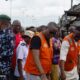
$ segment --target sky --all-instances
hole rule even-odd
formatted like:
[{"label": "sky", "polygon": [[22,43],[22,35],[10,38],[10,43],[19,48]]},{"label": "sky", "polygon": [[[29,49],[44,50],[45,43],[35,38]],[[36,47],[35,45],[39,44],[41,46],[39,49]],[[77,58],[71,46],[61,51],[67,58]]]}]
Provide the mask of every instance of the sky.
[{"label": "sky", "polygon": [[[36,26],[34,27],[42,25],[46,25],[50,22],[53,21],[57,23],[58,23],[58,22],[60,18],[64,13],[64,11],[68,10],[69,8],[70,10],[71,4],[71,0],[0,0],[0,14],[5,14],[11,17],[12,21],[18,19],[16,20],[20,20],[23,27],[32,26]],[[80,0],[73,0],[73,5],[77,4],[76,5],[80,3]]]}]

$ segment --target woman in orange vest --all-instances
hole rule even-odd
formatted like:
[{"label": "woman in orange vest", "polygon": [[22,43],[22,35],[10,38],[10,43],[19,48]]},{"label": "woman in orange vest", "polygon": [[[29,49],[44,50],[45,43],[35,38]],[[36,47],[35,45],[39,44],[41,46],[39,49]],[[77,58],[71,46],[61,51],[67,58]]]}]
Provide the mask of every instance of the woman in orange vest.
[{"label": "woman in orange vest", "polygon": [[78,49],[76,43],[80,38],[80,27],[77,27],[77,25],[73,31],[74,32],[69,34],[69,35],[65,37],[62,43],[60,54],[60,62],[61,76],[62,80],[78,80],[79,78],[77,70],[78,55]]},{"label": "woman in orange vest", "polygon": [[30,47],[29,51],[29,55],[28,55],[24,69],[26,72],[30,74],[30,80],[50,80],[49,77],[50,79],[49,75],[51,71],[51,67],[52,63],[51,64],[52,60],[52,43],[50,43],[50,38],[54,36],[56,32],[57,28],[56,30],[56,25],[54,22],[54,28],[53,26],[49,26],[48,28],[32,38]]}]

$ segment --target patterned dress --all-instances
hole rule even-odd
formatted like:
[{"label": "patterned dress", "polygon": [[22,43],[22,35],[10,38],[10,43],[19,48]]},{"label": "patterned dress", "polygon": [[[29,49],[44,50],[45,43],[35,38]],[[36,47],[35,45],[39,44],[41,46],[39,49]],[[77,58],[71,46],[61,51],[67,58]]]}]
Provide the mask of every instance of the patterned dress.
[{"label": "patterned dress", "polygon": [[[0,75],[6,75],[10,74],[10,72],[11,66],[10,68],[11,63],[11,59],[13,52],[14,44],[14,40],[15,38],[13,33],[11,29],[12,28],[7,28],[3,30],[0,30]],[[0,80],[4,80],[2,79],[0,78]]]}]

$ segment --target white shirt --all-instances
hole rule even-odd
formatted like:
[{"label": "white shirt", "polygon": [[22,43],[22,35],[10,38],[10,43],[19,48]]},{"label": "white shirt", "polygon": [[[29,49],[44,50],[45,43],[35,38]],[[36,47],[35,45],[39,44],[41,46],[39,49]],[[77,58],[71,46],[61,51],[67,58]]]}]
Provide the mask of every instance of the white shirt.
[{"label": "white shirt", "polygon": [[[15,70],[14,75],[18,77],[20,76],[18,70],[18,65],[17,61],[18,59],[22,59],[22,69],[23,67],[24,68],[25,63],[26,61],[26,59],[28,55],[29,45],[28,47],[24,41],[21,41],[18,46],[16,50],[16,66]],[[27,75],[26,74],[26,71],[25,73],[24,69],[23,70],[23,76]]]},{"label": "white shirt", "polygon": [[66,61],[66,59],[69,49],[70,46],[68,41],[63,41],[61,46],[60,55],[60,60],[62,60]]},{"label": "white shirt", "polygon": [[[63,41],[62,44],[60,52],[60,60],[62,60],[66,61],[67,56],[70,46],[68,41]],[[66,79],[67,80],[72,80],[70,79],[78,80],[79,76],[78,77],[77,66],[76,66],[70,71],[65,71]]]}]

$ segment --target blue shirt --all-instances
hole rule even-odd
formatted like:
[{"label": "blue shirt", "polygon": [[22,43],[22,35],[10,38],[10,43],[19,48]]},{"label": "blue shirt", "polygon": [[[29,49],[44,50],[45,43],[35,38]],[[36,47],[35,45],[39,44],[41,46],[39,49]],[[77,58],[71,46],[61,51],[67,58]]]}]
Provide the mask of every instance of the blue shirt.
[{"label": "blue shirt", "polygon": [[52,63],[54,64],[58,64],[60,55],[60,40],[55,38],[53,38],[53,56]]}]

